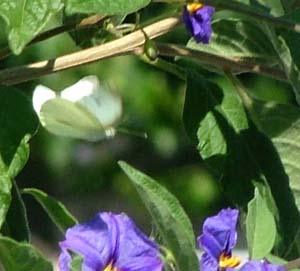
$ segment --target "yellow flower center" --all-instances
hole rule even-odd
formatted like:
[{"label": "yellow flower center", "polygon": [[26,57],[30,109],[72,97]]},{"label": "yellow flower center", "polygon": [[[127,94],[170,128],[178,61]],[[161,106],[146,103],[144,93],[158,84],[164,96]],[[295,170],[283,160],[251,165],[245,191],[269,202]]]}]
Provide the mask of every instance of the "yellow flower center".
[{"label": "yellow flower center", "polygon": [[220,269],[229,268],[227,267],[232,268],[237,267],[241,262],[241,260],[237,257],[231,256],[225,255],[227,254],[222,253],[219,259],[219,265]]},{"label": "yellow flower center", "polygon": [[195,12],[203,7],[203,4],[197,3],[189,3],[191,4],[187,4],[187,9],[190,14],[194,13]]},{"label": "yellow flower center", "polygon": [[119,271],[116,267],[115,268],[111,262],[103,271]]}]

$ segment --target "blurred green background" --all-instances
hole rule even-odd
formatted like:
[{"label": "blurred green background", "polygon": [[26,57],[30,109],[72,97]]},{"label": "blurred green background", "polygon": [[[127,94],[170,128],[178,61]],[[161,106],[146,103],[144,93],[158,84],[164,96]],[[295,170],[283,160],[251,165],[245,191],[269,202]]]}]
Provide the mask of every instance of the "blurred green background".
[{"label": "blurred green background", "polygon": [[[63,202],[80,221],[87,219],[99,211],[127,212],[139,225],[149,232],[151,228],[149,216],[126,176],[117,165],[117,161],[123,160],[149,175],[167,187],[179,200],[192,220],[196,233],[200,233],[200,224],[204,217],[229,204],[223,196],[221,189],[206,169],[198,154],[196,144],[187,137],[182,122],[182,115],[185,91],[184,82],[145,63],[133,56],[125,56],[111,59],[47,76],[17,86],[30,97],[35,86],[39,83],[58,91],[74,83],[85,76],[95,74],[101,80],[116,87],[123,100],[123,111],[122,125],[133,132],[147,133],[148,138],[144,138],[129,134],[118,133],[114,138],[95,143],[91,143],[60,137],[50,134],[41,126],[36,136],[31,140],[31,154],[28,163],[16,180],[21,188],[35,187],[43,190]],[[1,68],[5,68],[58,56],[79,50],[68,34],[64,34],[26,49],[22,56],[11,56],[0,63]],[[37,203],[26,194],[25,200],[28,211],[29,222],[34,234],[57,249],[57,241],[63,238]],[[256,98],[269,100],[271,99],[283,102],[290,102],[293,98],[289,86],[270,79],[250,75],[243,78],[247,86],[251,87],[252,93]],[[188,38],[183,28],[161,40],[167,39],[170,41],[185,44]],[[165,7],[160,5],[143,14],[142,18],[148,19],[162,12]],[[61,18],[54,18],[47,27],[51,28],[59,24]],[[6,45],[3,32],[0,39],[2,48]],[[5,28],[2,20],[1,27]]]}]

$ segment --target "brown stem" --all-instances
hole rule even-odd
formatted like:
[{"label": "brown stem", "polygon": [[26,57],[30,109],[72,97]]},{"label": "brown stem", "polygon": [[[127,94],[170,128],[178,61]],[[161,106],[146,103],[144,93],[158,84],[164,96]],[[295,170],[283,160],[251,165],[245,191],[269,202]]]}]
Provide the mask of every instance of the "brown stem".
[{"label": "brown stem", "polygon": [[200,51],[187,48],[183,46],[172,44],[168,44],[156,43],[157,48],[160,55],[171,56],[182,56],[190,58],[199,61],[204,64],[207,64],[222,70],[227,67],[230,67],[231,71],[236,72],[251,72],[263,75],[284,81],[288,79],[285,74],[281,69],[268,67],[268,66],[258,64],[245,60],[231,58],[227,58],[205,52]]},{"label": "brown stem", "polygon": [[[11,85],[31,80],[44,75],[71,68],[94,62],[98,60],[104,59],[109,57],[123,55],[133,51],[145,43],[145,36],[141,30],[138,30],[123,37],[107,43],[66,55],[53,59],[34,63],[22,66],[7,69],[0,71],[0,84]],[[170,17],[149,25],[142,30],[147,34],[147,36],[152,39],[168,32],[180,24],[180,19],[177,17]]]},{"label": "brown stem", "polygon": [[[107,43],[53,59],[7,69],[0,71],[0,84],[11,85],[16,84],[37,78],[41,76],[86,64],[110,57],[132,53],[139,54],[143,53],[143,46],[145,42],[145,35],[140,29],[134,32],[116,40]],[[191,49],[179,45],[169,44],[157,43],[158,54],[162,56],[180,56],[187,57],[212,66],[220,70],[224,70],[227,66],[234,72],[251,72],[271,77],[280,80],[287,80],[285,73],[280,69],[254,63],[250,61],[233,58],[227,58],[212,54]],[[146,27],[143,30],[151,40],[152,39],[164,34],[175,28],[180,22],[179,17],[169,17]]]},{"label": "brown stem", "polygon": [[284,267],[286,270],[299,269],[300,267],[300,258],[290,261],[284,265]]}]

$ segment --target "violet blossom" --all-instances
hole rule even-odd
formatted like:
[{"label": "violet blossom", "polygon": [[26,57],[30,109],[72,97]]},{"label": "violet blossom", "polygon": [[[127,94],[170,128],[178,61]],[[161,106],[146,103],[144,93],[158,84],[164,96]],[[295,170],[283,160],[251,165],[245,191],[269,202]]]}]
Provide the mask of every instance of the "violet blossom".
[{"label": "violet blossom", "polygon": [[237,241],[237,235],[236,228],[238,217],[239,212],[235,209],[228,209],[221,210],[217,215],[207,218],[204,223],[202,234],[198,239],[198,243],[200,247],[204,250],[204,252],[201,258],[201,263],[200,263],[202,271],[218,271],[220,268],[224,270],[230,270],[234,267],[238,266],[240,262],[239,258],[232,256],[232,250],[235,246]]},{"label": "violet blossom", "polygon": [[[203,225],[203,230],[201,236],[198,237],[198,244],[204,251],[200,261],[200,271],[232,271],[235,267],[239,266],[241,262],[239,258],[232,255],[232,250],[235,246],[237,241],[237,233],[236,229],[239,213],[238,209],[232,209],[228,208],[222,210],[216,215],[206,219]],[[245,263],[240,269],[240,271],[286,271],[283,266],[272,264],[266,261],[256,261],[252,260]]]},{"label": "violet blossom", "polygon": [[193,37],[197,42],[201,42],[205,44],[209,43],[212,32],[211,22],[215,9],[211,6],[198,3],[191,3],[186,5],[183,12],[183,22],[184,22],[187,29]]},{"label": "violet blossom", "polygon": [[285,271],[285,269],[283,266],[272,264],[266,261],[250,261],[245,264],[244,264],[240,270],[241,271]]},{"label": "violet blossom", "polygon": [[115,214],[104,212],[97,214],[87,222],[80,224],[68,229],[65,236],[65,240],[59,243],[62,252],[59,257],[59,267],[60,271],[70,271],[70,264],[72,260],[72,253],[75,253],[83,257],[82,267],[82,271],[162,271],[163,265],[159,253],[159,249],[156,243],[149,239],[145,234],[141,232],[130,218],[124,214]]}]

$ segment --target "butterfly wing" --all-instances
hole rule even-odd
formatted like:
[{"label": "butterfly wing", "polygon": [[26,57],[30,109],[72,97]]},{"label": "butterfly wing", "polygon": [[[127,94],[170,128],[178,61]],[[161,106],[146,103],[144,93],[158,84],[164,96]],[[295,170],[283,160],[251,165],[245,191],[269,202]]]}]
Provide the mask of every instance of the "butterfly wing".
[{"label": "butterfly wing", "polygon": [[120,97],[111,91],[106,90],[105,88],[101,86],[99,81],[96,76],[87,76],[82,79],[75,84],[67,88],[61,92],[61,97],[70,101],[80,104],[88,110],[91,114],[95,116],[104,128],[108,130],[116,124],[120,120],[122,113],[122,105]]},{"label": "butterfly wing", "polygon": [[33,93],[32,101],[34,109],[37,113],[38,115],[40,111],[43,104],[47,101],[55,98],[56,97],[56,93],[53,90],[42,85],[37,85]]},{"label": "butterfly wing", "polygon": [[61,98],[55,98],[48,101],[42,105],[40,113],[40,118],[43,125],[48,131],[57,135],[70,137],[80,139],[84,139],[90,141],[96,141],[105,138],[106,134],[105,130],[98,120],[98,119],[81,105]]}]

